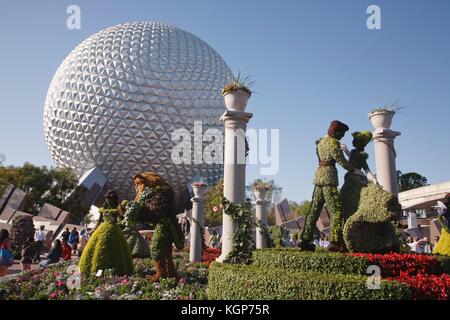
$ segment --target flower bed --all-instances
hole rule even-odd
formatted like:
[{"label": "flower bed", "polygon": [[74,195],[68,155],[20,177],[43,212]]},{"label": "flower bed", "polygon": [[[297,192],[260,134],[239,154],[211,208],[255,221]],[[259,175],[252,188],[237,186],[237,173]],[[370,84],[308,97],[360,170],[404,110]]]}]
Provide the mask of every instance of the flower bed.
[{"label": "flower bed", "polygon": [[433,275],[442,273],[439,267],[438,261],[434,256],[418,254],[401,254],[397,253],[383,254],[352,253],[351,256],[362,257],[366,259],[369,265],[379,265],[383,277],[398,277],[402,275],[407,276],[422,274],[426,274]]},{"label": "flower bed", "polygon": [[192,264],[187,261],[187,254],[178,252],[174,256],[178,274],[182,277],[177,281],[173,279],[164,279],[160,282],[151,282],[147,277],[155,273],[152,259],[134,259],[135,270],[133,276],[117,276],[110,270],[105,270],[102,275],[98,277],[94,275],[80,278],[80,289],[69,289],[70,283],[69,278],[71,274],[67,270],[71,263],[63,263],[50,267],[45,270],[35,270],[23,273],[13,280],[5,281],[0,283],[0,299],[17,300],[94,300],[98,299],[105,300],[163,300],[206,299],[206,293],[208,270],[204,264]]},{"label": "flower bed", "polygon": [[208,247],[204,250],[202,257],[201,258],[201,262],[205,264],[205,265],[209,267],[210,264],[218,258],[221,254],[221,249],[217,249]]}]

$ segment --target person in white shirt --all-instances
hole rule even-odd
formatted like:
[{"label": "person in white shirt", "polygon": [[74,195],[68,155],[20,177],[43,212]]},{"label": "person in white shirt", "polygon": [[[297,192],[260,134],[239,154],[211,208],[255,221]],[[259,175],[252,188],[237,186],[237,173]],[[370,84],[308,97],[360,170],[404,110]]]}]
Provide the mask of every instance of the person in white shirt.
[{"label": "person in white shirt", "polygon": [[408,245],[411,249],[411,252],[421,253],[421,249],[419,244],[419,240],[416,236],[413,241],[414,242],[408,243]]},{"label": "person in white shirt", "polygon": [[36,250],[34,260],[37,263],[41,262],[40,261],[40,256],[43,246],[45,239],[45,231],[44,233],[45,226],[41,225],[40,228],[35,234]]}]

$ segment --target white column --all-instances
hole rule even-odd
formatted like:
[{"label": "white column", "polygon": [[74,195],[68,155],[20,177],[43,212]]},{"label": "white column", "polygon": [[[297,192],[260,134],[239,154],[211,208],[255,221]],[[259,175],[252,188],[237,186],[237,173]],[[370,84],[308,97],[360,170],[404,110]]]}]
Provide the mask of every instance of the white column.
[{"label": "white column", "polygon": [[414,210],[410,210],[409,212],[408,210],[408,229],[415,228],[419,227],[418,226],[417,221],[417,215],[415,211]]},{"label": "white column", "polygon": [[[245,151],[245,134],[247,123],[254,114],[238,111],[227,111],[221,116],[220,120],[224,122],[225,130],[224,163],[224,197],[233,203],[245,203],[245,170],[246,166]],[[222,228],[222,252],[221,256],[217,258],[217,261],[222,262],[226,259],[229,253],[233,250],[234,244],[233,238],[235,231],[235,225],[232,218],[224,213]]]},{"label": "white column", "polygon": [[394,143],[395,138],[401,134],[400,132],[394,131],[387,128],[378,128],[373,133],[375,152],[377,179],[381,186],[387,191],[397,196],[398,192],[396,169],[396,160],[395,162],[396,155]]},{"label": "white column", "polygon": [[[260,199],[256,198],[255,204],[255,208],[256,224],[257,224],[256,231],[256,249],[260,249],[265,248],[267,247],[267,243],[265,235],[263,231],[263,228],[267,228],[267,216],[266,207],[267,201],[264,199]],[[256,197],[256,192],[255,195]]]},{"label": "white column", "polygon": [[201,197],[195,196],[190,200],[193,202],[192,213],[192,222],[190,234],[191,234],[190,239],[190,247],[189,258],[191,262],[200,262],[202,253],[202,243],[203,235],[201,231],[204,227],[204,199]]}]

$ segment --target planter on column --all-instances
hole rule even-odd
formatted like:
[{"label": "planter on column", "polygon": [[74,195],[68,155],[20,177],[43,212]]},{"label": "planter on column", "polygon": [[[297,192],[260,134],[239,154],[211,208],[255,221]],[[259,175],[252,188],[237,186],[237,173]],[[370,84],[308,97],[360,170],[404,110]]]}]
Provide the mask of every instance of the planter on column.
[{"label": "planter on column", "polygon": [[398,190],[396,172],[396,161],[395,163],[396,153],[394,143],[395,138],[402,133],[390,129],[393,117],[396,112],[390,111],[377,111],[368,115],[375,129],[373,136],[375,151],[376,168],[377,174],[377,179],[381,186],[387,191],[397,196],[398,194]]},{"label": "planter on column", "polygon": [[[224,197],[233,203],[239,203],[243,204],[245,201],[245,157],[245,137],[246,125],[253,115],[249,113],[237,111],[226,111],[219,119],[224,122],[225,130],[224,165]],[[232,218],[226,214],[223,215],[222,236],[222,255],[216,260],[222,262],[226,259],[228,255],[234,248],[234,243],[233,239],[236,227]]]},{"label": "planter on column", "polygon": [[193,202],[192,213],[192,219],[190,242],[190,251],[189,258],[191,262],[201,262],[204,222],[204,197],[207,191],[207,185],[203,183],[195,183],[191,186],[193,187],[194,197],[190,200]]},{"label": "planter on column", "polygon": [[256,199],[255,204],[255,213],[256,219],[255,219],[257,227],[256,228],[256,249],[261,249],[267,247],[267,243],[266,236],[264,230],[267,226],[267,216],[266,207],[267,201],[265,200],[268,190],[266,189],[252,189]]}]

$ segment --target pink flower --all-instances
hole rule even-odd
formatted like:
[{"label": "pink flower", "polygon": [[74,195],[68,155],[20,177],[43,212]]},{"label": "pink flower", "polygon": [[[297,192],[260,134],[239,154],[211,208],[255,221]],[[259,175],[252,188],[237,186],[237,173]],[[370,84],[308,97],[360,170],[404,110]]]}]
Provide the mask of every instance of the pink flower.
[{"label": "pink flower", "polygon": [[129,281],[128,280],[127,278],[126,278],[122,280],[121,283],[123,285],[127,285]]},{"label": "pink flower", "polygon": [[50,299],[56,299],[57,298],[57,294],[54,292],[50,294]]},{"label": "pink flower", "polygon": [[60,281],[58,282],[57,283],[57,287],[60,287],[64,285],[66,283],[64,281]]},{"label": "pink flower", "polygon": [[212,208],[213,212],[216,212],[220,209],[216,206],[215,206]]}]

